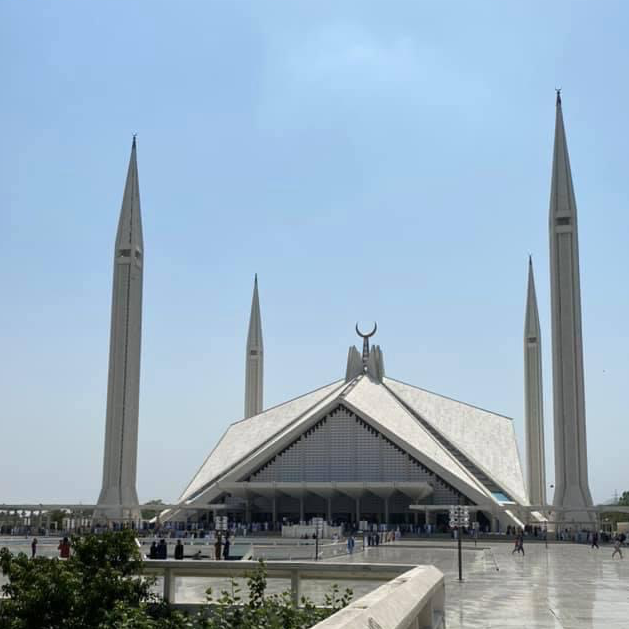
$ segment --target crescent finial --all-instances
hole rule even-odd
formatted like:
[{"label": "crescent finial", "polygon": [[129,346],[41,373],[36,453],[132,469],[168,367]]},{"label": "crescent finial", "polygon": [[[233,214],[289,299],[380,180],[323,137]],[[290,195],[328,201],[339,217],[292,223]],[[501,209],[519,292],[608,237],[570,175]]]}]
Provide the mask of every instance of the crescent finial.
[{"label": "crescent finial", "polygon": [[364,334],[360,332],[358,325],[358,323],[356,323],[355,329],[357,334],[361,337],[364,338],[369,338],[375,334],[377,330],[377,322],[374,322],[374,326],[372,331],[370,333]]}]

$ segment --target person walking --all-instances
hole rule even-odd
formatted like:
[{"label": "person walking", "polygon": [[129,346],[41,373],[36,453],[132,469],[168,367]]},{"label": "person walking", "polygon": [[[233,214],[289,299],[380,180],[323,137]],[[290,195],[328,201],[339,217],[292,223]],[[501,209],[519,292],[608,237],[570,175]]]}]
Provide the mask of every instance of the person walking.
[{"label": "person walking", "polygon": [[221,545],[222,547],[221,538],[221,533],[217,531],[216,536],[216,540],[214,544],[214,559],[216,560],[220,560],[221,558]]},{"label": "person walking", "polygon": [[35,559],[37,547],[38,542],[37,538],[33,538],[31,545],[32,555],[31,557]]},{"label": "person walking", "polygon": [[525,554],[523,546],[523,536],[521,533],[516,536],[514,548],[512,552],[513,555],[516,552],[520,553],[524,556]]},{"label": "person walking", "polygon": [[620,555],[620,559],[624,558],[623,557],[621,549],[621,545],[622,543],[620,538],[616,537],[614,544],[614,550],[612,554],[612,559],[617,553]]},{"label": "person walking", "polygon": [[599,545],[598,543],[599,537],[598,532],[592,532],[591,542],[591,546],[592,550],[594,548],[599,549]]},{"label": "person walking", "polygon": [[516,537],[514,542],[514,546],[512,552],[512,554],[515,554],[517,552],[519,552],[519,539],[520,538]]}]

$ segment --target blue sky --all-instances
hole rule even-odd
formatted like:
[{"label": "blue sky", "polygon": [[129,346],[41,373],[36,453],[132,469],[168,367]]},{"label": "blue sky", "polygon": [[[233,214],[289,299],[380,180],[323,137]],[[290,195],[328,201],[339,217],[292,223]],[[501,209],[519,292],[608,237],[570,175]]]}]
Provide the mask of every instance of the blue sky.
[{"label": "blue sky", "polygon": [[272,405],[342,377],[356,320],[366,326],[376,319],[388,375],[513,417],[523,452],[523,323],[528,253],[533,254],[543,334],[546,406],[547,478],[553,479],[547,215],[556,87],[563,87],[564,112],[579,212],[590,482],[595,501],[629,488],[627,436],[629,218],[627,80],[629,10],[623,2],[153,2],[5,2],[0,5],[0,66],[2,78],[0,168],[0,280],[5,298],[0,314],[2,356],[0,371],[0,501],[95,501],[101,483],[113,246],[132,134],[138,132],[138,154],[146,252],[138,477],[140,499],[176,498],[230,422],[242,417],[244,381],[244,349],[254,272],[259,275],[266,358],[265,404]]}]

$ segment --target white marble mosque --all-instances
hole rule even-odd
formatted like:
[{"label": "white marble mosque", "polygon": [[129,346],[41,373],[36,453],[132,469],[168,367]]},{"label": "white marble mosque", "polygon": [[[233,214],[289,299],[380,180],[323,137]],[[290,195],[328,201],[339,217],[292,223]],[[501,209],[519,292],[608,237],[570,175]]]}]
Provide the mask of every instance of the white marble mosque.
[{"label": "white marble mosque", "polygon": [[[545,488],[541,336],[532,267],[530,262],[524,332],[526,451],[526,483],[521,464],[512,419],[402,382],[385,374],[383,350],[369,343],[378,326],[368,333],[357,332],[363,340],[362,352],[350,346],[345,377],[267,410],[263,404],[264,355],[257,275],[255,279],[246,351],[244,417],[230,426],[176,502],[187,508],[164,511],[163,520],[206,522],[217,507],[240,521],[302,521],[318,516],[337,522],[446,523],[448,504],[470,504],[482,527],[492,528],[544,521],[541,512],[546,504]],[[576,207],[563,121],[561,99],[558,92],[550,206],[550,246],[552,325],[556,519],[574,524],[591,524],[587,464],[577,224]],[[111,339],[103,484],[95,517],[132,519],[138,510],[136,482],[143,253],[135,138],[115,246]],[[426,510],[410,509],[410,505],[424,505]]]}]

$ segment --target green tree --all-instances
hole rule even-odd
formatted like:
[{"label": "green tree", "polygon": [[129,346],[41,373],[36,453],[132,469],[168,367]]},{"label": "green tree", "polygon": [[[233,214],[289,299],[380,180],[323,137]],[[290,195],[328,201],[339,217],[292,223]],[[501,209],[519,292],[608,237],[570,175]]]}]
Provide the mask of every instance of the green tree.
[{"label": "green tree", "polygon": [[171,623],[155,624],[155,617],[160,615],[160,607],[150,591],[151,580],[141,578],[142,566],[141,556],[131,530],[72,538],[73,555],[67,560],[38,557],[32,560],[23,553],[14,556],[6,549],[0,550],[0,568],[9,581],[1,588],[5,599],[0,602],[0,629],[99,629],[122,626],[132,628],[173,627],[184,626],[182,614],[161,614],[172,619]]},{"label": "green tree", "polygon": [[142,561],[133,530],[72,537],[72,556],[67,560],[38,557],[30,559],[23,553],[14,556],[6,549],[0,550],[0,567],[9,582],[1,587],[4,598],[0,598],[0,629],[306,629],[346,605],[353,595],[350,589],[341,594],[335,585],[325,599],[325,608],[318,607],[305,597],[301,599],[299,606],[292,601],[290,590],[276,595],[266,595],[267,580],[264,564],[260,563],[247,582],[249,593],[246,601],[233,580],[231,592],[223,591],[215,601],[208,591],[208,604],[194,616],[185,615],[152,594],[150,589],[155,580],[142,577]]}]

